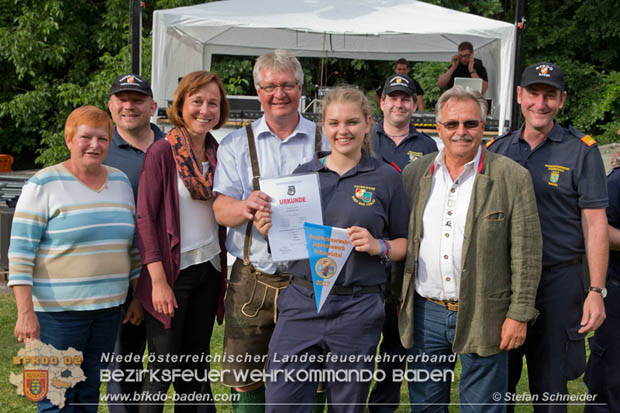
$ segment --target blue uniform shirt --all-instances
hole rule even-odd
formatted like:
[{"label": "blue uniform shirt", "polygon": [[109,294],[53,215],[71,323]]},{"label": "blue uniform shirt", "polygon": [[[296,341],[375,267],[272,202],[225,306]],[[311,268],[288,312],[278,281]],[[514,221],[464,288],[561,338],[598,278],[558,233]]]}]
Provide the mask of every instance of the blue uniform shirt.
[{"label": "blue uniform shirt", "polygon": [[371,143],[373,154],[376,158],[385,162],[391,165],[396,165],[402,172],[408,163],[426,154],[438,151],[436,143],[431,137],[423,133],[417,131],[413,124],[410,124],[410,128],[408,136],[402,140],[398,146],[394,142],[385,132],[383,125],[384,120],[380,120],[371,133]]},{"label": "blue uniform shirt", "polygon": [[[321,163],[320,159],[329,153],[321,152],[311,161],[298,167],[294,173],[319,172],[320,188],[324,225],[345,228],[356,226],[364,227],[377,239],[407,238],[409,214],[407,198],[402,178],[394,168],[379,161],[364,153],[359,163],[352,169],[341,176],[330,170]],[[336,284],[348,286],[361,286],[384,285],[388,279],[385,267],[378,256],[371,256],[366,253],[353,250],[338,276]],[[291,262],[290,271],[294,277],[312,280],[308,259]],[[370,201],[366,202],[356,197],[356,191],[360,189],[371,193]]]},{"label": "blue uniform shirt", "polygon": [[[134,198],[137,202],[137,195],[139,178],[145,153],[141,150],[132,146],[128,143],[119,135],[116,127],[114,127],[114,133],[107,157],[103,163],[106,165],[119,169],[126,174],[130,181],[133,190]],[[151,123],[150,126],[154,133],[154,142],[166,136],[155,124]]]},{"label": "blue uniform shirt", "polygon": [[581,258],[585,253],[584,238],[581,223],[581,208],[605,208],[608,200],[604,166],[596,143],[590,138],[572,128],[564,129],[557,121],[550,133],[541,144],[531,151],[529,145],[521,136],[523,128],[497,138],[490,143],[488,149],[493,152],[508,156],[529,170],[532,176],[543,238],[543,266],[552,266],[564,262]]},{"label": "blue uniform shirt", "polygon": [[[617,167],[609,173],[607,184],[608,184],[609,204],[606,211],[609,225],[620,229],[620,167]],[[608,279],[614,279],[615,281],[620,282],[620,251],[610,251],[608,272],[607,275]]]}]

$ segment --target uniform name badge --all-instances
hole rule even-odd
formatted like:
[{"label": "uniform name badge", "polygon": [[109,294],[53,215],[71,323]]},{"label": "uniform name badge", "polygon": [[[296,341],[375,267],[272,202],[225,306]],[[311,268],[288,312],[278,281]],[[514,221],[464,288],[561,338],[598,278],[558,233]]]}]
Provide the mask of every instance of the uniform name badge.
[{"label": "uniform name badge", "polygon": [[321,309],[335,283],[342,268],[349,256],[353,248],[348,235],[346,229],[309,223],[305,222],[304,227],[306,242],[306,246],[309,258],[309,263],[312,275],[312,281],[318,313]]}]

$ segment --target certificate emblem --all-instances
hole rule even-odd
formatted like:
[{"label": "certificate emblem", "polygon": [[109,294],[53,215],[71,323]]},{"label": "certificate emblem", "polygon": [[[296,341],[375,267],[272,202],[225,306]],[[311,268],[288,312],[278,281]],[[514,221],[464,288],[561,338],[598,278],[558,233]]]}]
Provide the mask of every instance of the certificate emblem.
[{"label": "certificate emblem", "polygon": [[292,196],[296,194],[296,189],[294,185],[289,185],[288,187],[287,194],[290,196]]},{"label": "certificate emblem", "polygon": [[315,265],[315,270],[317,275],[322,278],[327,279],[331,278],[336,274],[337,270],[337,266],[335,262],[332,258],[326,257],[318,259]]},{"label": "certificate emblem", "polygon": [[23,370],[23,389],[25,397],[32,401],[39,401],[44,399],[48,392],[48,370]]}]

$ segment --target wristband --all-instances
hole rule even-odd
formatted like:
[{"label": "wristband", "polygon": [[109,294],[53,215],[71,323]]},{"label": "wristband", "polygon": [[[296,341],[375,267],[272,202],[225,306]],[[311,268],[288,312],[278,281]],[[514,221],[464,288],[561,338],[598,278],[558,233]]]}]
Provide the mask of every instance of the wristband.
[{"label": "wristband", "polygon": [[378,240],[380,245],[381,250],[378,256],[382,258],[383,257],[385,256],[385,252],[386,250],[385,246],[383,242],[384,241],[380,239]]}]

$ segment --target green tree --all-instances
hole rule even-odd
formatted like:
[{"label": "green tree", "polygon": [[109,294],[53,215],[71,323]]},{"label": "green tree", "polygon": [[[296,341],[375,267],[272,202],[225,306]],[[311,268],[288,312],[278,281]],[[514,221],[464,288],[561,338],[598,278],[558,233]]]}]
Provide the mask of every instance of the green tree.
[{"label": "green tree", "polygon": [[[12,153],[16,159],[16,168],[32,167],[36,157],[39,164],[48,165],[67,158],[62,131],[66,117],[77,105],[92,104],[105,108],[109,86],[117,74],[130,71],[128,48],[130,0],[0,0],[0,62],[5,70],[0,75],[0,153]],[[620,11],[616,0],[527,0],[525,10],[527,21],[524,44],[525,64],[543,60],[556,62],[565,68],[569,97],[559,119],[595,136],[602,143],[617,141],[616,131],[620,128],[620,25]],[[328,86],[345,83],[358,85],[369,93],[393,71],[393,62],[326,58],[302,58],[307,95],[314,98],[323,71],[323,81]],[[239,56],[214,56],[212,69],[220,74],[229,94],[254,94],[251,70],[255,58]],[[509,22],[514,22],[515,0],[426,0],[430,3]],[[204,3],[200,0],[151,0],[143,3],[143,76],[150,78],[152,14],[154,10]],[[431,110],[441,92],[436,86],[436,78],[445,68],[445,62],[413,62],[413,75],[421,84],[425,92],[425,106]]]},{"label": "green tree", "polygon": [[[105,109],[111,82],[120,73],[130,71],[128,48],[129,0],[95,0],[86,2],[82,0],[0,0],[0,61],[7,70],[1,75],[0,98],[0,153],[13,153],[16,159],[15,168],[32,167],[36,156],[37,163],[47,165],[58,162],[68,157],[63,138],[64,120],[76,106],[91,104]],[[150,71],[152,13],[154,9],[183,6],[205,2],[196,0],[159,0],[146,2],[143,12],[143,50],[144,74],[148,79]]]}]

